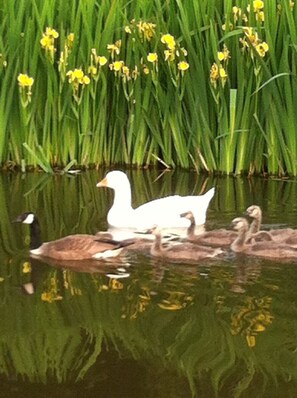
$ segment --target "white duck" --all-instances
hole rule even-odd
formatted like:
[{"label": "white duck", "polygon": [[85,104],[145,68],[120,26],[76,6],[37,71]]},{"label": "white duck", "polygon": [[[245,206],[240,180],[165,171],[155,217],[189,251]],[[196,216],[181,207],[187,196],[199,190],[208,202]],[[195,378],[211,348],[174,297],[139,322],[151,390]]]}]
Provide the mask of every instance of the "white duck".
[{"label": "white duck", "polygon": [[142,205],[134,210],[131,205],[131,187],[127,175],[121,171],[111,171],[95,186],[100,187],[107,187],[113,189],[115,193],[113,205],[108,213],[107,220],[109,225],[116,228],[149,228],[156,223],[161,228],[176,228],[187,227],[191,224],[189,220],[180,217],[180,214],[190,210],[194,215],[196,225],[201,225],[205,223],[206,217],[206,211],[216,189],[212,188],[202,196],[183,196],[175,195],[153,200]]}]

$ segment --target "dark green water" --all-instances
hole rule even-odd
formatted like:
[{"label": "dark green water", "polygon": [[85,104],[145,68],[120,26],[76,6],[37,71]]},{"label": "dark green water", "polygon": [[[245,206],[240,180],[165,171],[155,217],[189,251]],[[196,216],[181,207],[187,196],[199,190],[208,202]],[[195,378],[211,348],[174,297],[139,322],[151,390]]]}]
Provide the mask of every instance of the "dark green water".
[{"label": "dark green water", "polygon": [[[258,397],[297,397],[297,263],[274,262],[233,255],[214,262],[204,261],[196,265],[172,264],[161,262],[143,255],[133,255],[106,266],[86,263],[71,264],[66,268],[58,264],[47,264],[27,258],[26,243],[28,239],[26,226],[11,223],[12,219],[26,209],[35,211],[41,220],[44,240],[50,240],[73,233],[90,233],[106,229],[106,214],[112,202],[112,191],[95,188],[96,182],[104,176],[103,171],[83,173],[77,176],[48,176],[36,173],[24,175],[6,174],[0,175],[0,318],[0,397],[104,397],[117,398]],[[158,172],[129,172],[133,187],[133,201],[135,206],[151,199],[173,193],[196,194],[213,186],[218,189],[208,211],[207,228],[228,227],[233,218],[242,214],[248,205],[257,204],[263,208],[265,225],[297,227],[297,182],[258,179],[206,178],[189,173],[166,173],[158,178]],[[118,267],[125,269],[130,277],[118,279]]]}]

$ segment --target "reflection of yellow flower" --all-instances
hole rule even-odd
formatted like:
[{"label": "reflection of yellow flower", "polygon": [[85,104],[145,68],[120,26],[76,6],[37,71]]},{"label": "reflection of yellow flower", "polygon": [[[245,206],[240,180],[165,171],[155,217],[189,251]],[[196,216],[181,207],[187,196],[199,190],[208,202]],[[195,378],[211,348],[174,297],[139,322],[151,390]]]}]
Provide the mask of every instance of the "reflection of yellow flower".
[{"label": "reflection of yellow flower", "polygon": [[17,79],[20,87],[32,87],[33,83],[34,83],[34,79],[26,74],[19,74]]},{"label": "reflection of yellow flower", "polygon": [[149,53],[147,57],[148,62],[155,63],[158,61],[158,55],[155,53]]},{"label": "reflection of yellow flower", "polygon": [[269,311],[272,299],[269,297],[265,297],[257,299],[253,297],[246,297],[243,304],[239,306],[235,307],[234,311],[231,317],[231,333],[234,335],[240,334],[245,336],[247,343],[250,348],[255,347],[256,343],[256,336],[260,333],[262,333],[266,331],[267,326],[271,324],[273,320],[273,316],[271,315]]},{"label": "reflection of yellow flower", "polygon": [[256,343],[256,339],[254,335],[246,335],[246,340],[249,347],[251,348],[255,347]]},{"label": "reflection of yellow flower", "polygon": [[31,264],[28,262],[24,262],[23,265],[23,273],[30,273],[31,271]]},{"label": "reflection of yellow flower", "polygon": [[43,293],[41,295],[41,299],[42,301],[46,301],[50,303],[57,300],[61,300],[64,298],[59,294],[58,289],[58,280],[56,276],[56,272],[52,273],[54,274],[51,274],[49,279],[47,282],[47,287]]},{"label": "reflection of yellow flower", "polygon": [[189,67],[189,64],[187,62],[183,61],[182,61],[178,63],[178,69],[182,71],[186,71]]},{"label": "reflection of yellow flower", "polygon": [[44,301],[51,303],[54,301],[61,300],[63,299],[63,297],[57,294],[55,293],[57,292],[43,292],[41,296],[41,300]]},{"label": "reflection of yellow flower", "polygon": [[110,281],[109,285],[112,290],[122,290],[124,286],[123,284],[116,279],[110,279]]}]

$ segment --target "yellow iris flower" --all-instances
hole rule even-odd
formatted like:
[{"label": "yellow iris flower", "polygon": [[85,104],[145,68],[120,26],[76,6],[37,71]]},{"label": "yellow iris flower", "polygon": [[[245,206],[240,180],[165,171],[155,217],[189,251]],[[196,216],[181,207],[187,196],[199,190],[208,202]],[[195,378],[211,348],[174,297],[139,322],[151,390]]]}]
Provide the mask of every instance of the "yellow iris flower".
[{"label": "yellow iris flower", "polygon": [[19,74],[17,79],[20,87],[32,87],[33,83],[34,83],[34,79],[33,78],[28,76],[27,74],[21,74],[23,73]]},{"label": "yellow iris flower", "polygon": [[155,53],[149,53],[147,56],[147,58],[148,62],[155,63],[158,61],[158,55]]},{"label": "yellow iris flower", "polygon": [[186,71],[189,67],[189,65],[186,61],[182,61],[178,63],[178,69],[182,71]]}]

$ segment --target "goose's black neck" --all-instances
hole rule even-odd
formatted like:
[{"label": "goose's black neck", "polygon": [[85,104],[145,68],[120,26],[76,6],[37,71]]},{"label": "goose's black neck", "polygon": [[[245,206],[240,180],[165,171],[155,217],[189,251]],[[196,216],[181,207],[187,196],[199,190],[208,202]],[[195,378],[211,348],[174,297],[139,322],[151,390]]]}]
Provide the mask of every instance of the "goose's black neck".
[{"label": "goose's black neck", "polygon": [[38,220],[35,215],[34,221],[30,224],[30,250],[36,249],[42,245],[40,226],[40,225]]}]

